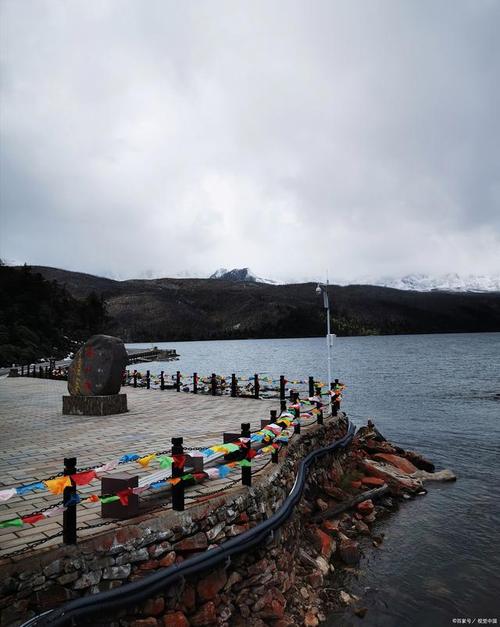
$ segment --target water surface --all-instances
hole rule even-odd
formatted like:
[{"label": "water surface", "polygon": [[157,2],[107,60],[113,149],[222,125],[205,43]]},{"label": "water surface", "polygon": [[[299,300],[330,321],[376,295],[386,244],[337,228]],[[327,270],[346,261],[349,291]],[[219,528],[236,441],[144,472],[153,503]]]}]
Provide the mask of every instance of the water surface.
[{"label": "water surface", "polygon": [[[353,591],[362,595],[369,610],[363,620],[346,612],[329,618],[328,625],[358,625],[392,627],[407,625],[438,627],[455,624],[452,619],[499,618],[500,526],[500,491],[498,467],[500,460],[500,333],[464,334],[336,338],[333,351],[333,374],[348,385],[343,407],[359,427],[371,416],[388,439],[426,455],[440,468],[449,467],[458,474],[458,483],[430,485],[428,495],[403,504],[398,513],[377,526],[386,534],[382,550],[369,550],[361,565],[359,578],[351,583]],[[181,357],[177,362],[147,365],[152,370],[175,371],[250,375],[254,373],[284,374],[289,378],[326,377],[326,351],[324,338],[156,343],[160,347],[176,348]],[[152,344],[134,344],[133,347],[148,347]]]}]

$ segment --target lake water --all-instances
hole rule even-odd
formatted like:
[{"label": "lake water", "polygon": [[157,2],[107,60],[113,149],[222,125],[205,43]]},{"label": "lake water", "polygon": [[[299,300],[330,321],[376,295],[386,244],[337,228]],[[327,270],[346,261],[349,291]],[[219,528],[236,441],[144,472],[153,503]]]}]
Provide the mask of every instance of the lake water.
[{"label": "lake water", "polygon": [[[413,626],[438,627],[455,624],[454,619],[471,619],[500,618],[500,485],[498,468],[500,460],[500,333],[336,338],[333,350],[333,375],[347,384],[343,407],[358,427],[371,417],[387,439],[423,454],[433,460],[438,468],[451,468],[459,477],[454,484],[428,484],[428,495],[403,503],[398,513],[378,524],[377,531],[386,533],[383,548],[368,550],[361,564],[359,577],[350,582],[351,591],[362,595],[368,612],[363,620],[347,612],[329,617],[327,625],[356,625],[392,627]],[[159,347],[176,348],[181,357],[177,362],[147,365],[153,370],[231,374],[250,375],[257,372],[302,379],[310,375],[326,380],[326,351],[324,338],[157,343]],[[134,344],[133,347],[147,347],[151,344]]]}]

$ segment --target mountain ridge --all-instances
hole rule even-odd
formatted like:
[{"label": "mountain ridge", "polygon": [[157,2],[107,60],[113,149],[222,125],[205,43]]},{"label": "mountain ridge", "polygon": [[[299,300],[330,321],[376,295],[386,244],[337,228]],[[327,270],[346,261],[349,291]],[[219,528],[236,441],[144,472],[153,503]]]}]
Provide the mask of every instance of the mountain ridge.
[{"label": "mountain ridge", "polygon": [[[251,281],[230,281],[222,279],[183,279],[177,278],[116,280],[54,268],[33,266],[32,270],[65,287],[74,297],[82,299],[93,293],[104,299],[110,322],[104,331],[120,336],[126,341],[164,341],[322,336],[325,331],[325,316],[321,299],[315,293],[316,283],[273,285]],[[459,332],[500,331],[500,293],[468,293],[420,292],[366,285],[331,285],[329,289],[333,332],[339,335],[360,335]]]}]

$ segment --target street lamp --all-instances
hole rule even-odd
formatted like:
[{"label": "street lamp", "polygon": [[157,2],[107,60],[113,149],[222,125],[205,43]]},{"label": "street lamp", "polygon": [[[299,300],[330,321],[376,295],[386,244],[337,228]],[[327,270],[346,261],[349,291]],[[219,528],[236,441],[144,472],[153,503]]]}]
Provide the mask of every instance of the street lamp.
[{"label": "street lamp", "polygon": [[331,383],[332,379],[331,372],[331,343],[330,320],[330,312],[328,290],[329,283],[327,278],[326,284],[322,283],[318,283],[316,290],[317,295],[323,294],[323,301],[324,307],[326,311],[327,331],[326,337],[327,351],[328,381],[328,390],[330,390]]}]

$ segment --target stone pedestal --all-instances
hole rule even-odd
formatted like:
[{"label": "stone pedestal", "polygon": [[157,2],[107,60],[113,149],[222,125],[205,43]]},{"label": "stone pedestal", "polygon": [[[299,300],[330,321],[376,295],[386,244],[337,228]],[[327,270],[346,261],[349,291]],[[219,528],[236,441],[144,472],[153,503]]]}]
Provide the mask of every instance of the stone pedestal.
[{"label": "stone pedestal", "polygon": [[112,394],[114,395],[94,396],[63,396],[63,406],[62,413],[65,415],[74,415],[101,416],[124,413],[128,411],[127,404],[127,394]]}]

